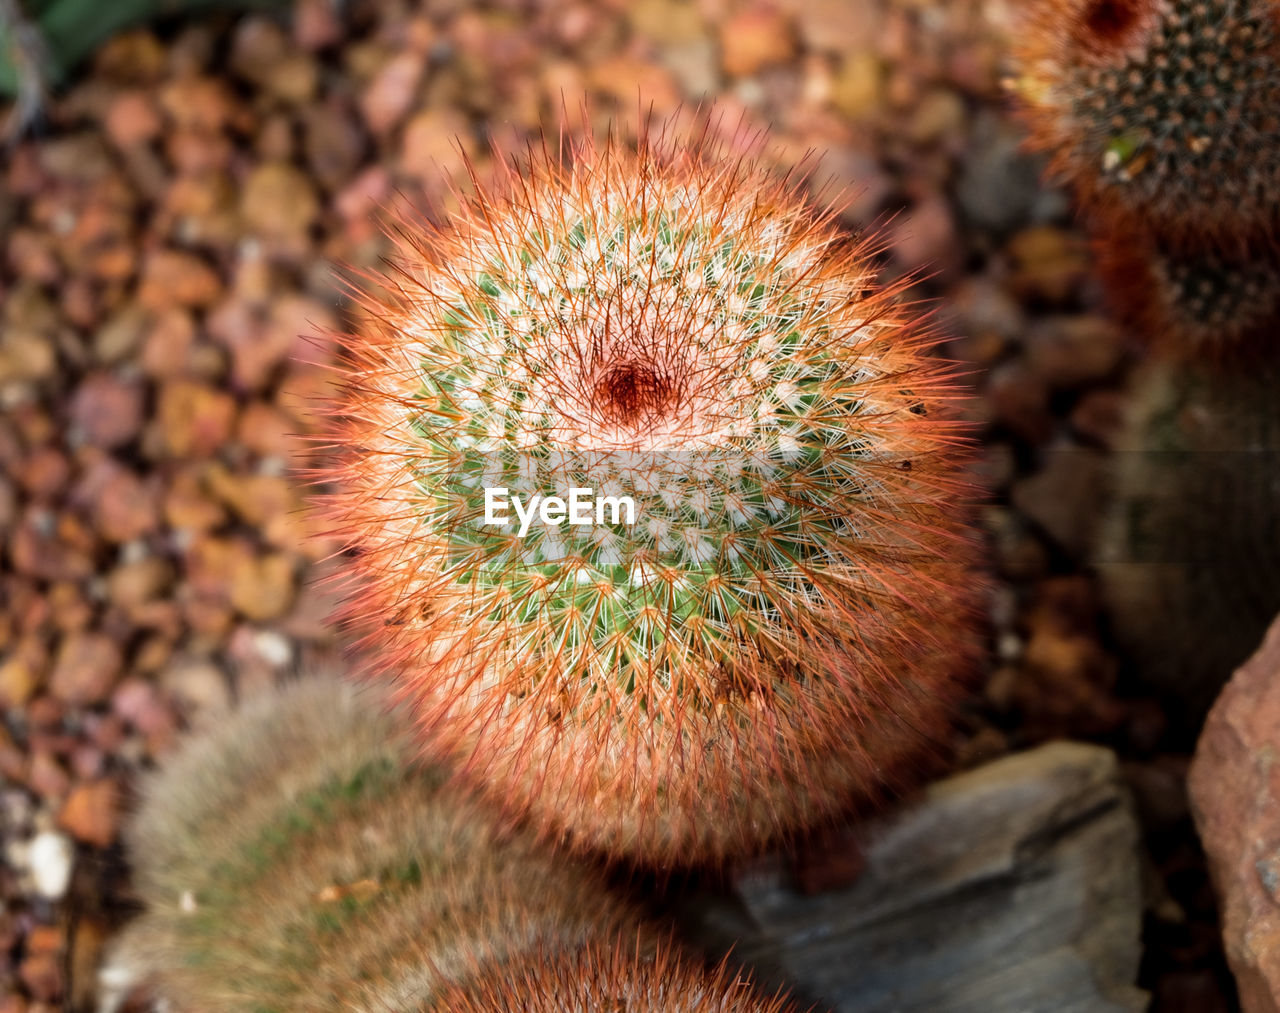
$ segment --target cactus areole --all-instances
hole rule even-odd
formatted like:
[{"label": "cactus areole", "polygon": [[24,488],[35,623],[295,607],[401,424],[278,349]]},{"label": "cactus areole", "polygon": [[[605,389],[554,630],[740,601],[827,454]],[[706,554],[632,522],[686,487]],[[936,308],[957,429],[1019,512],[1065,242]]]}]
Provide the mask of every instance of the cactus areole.
[{"label": "cactus areole", "polygon": [[930,352],[936,338],[874,282],[868,247],[842,239],[830,220],[752,162],[662,136],[631,151],[583,142],[563,157],[540,154],[475,195],[445,227],[401,222],[394,292],[365,296],[369,324],[350,340],[333,513],[356,553],[360,579],[348,613],[376,625],[369,638],[414,703],[424,733],[452,748],[498,798],[575,841],[656,862],[719,857],[819,819],[880,782],[936,728],[965,635],[965,536],[958,427],[946,418],[955,383]]}]

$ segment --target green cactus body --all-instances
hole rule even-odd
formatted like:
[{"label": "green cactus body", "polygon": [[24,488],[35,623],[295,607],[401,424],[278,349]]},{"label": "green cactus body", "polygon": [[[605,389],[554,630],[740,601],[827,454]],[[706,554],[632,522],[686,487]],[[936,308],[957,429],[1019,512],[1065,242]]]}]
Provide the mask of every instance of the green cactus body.
[{"label": "green cactus body", "polygon": [[[332,516],[353,549],[358,578],[348,614],[372,626],[366,641],[399,684],[432,747],[445,749],[498,801],[560,839],[658,865],[721,859],[811,825],[877,792],[946,721],[946,703],[972,645],[972,573],[961,429],[948,410],[961,391],[933,353],[930,329],[875,282],[869,244],[844,240],[830,221],[753,163],[654,137],[635,152],[585,143],[562,160],[544,155],[476,196],[446,229],[407,220],[399,231],[402,276],[391,296],[369,296],[370,326],[348,339],[349,383],[335,409],[350,421],[334,438],[349,451],[335,471]],[[522,525],[515,508],[587,491],[586,524],[547,517]]]}]

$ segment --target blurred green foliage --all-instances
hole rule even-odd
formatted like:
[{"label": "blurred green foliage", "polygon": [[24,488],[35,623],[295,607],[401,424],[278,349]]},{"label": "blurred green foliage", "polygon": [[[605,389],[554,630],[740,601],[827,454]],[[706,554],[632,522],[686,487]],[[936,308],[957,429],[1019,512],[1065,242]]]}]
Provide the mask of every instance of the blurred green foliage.
[{"label": "blurred green foliage", "polygon": [[[169,17],[203,11],[285,7],[290,0],[0,0],[0,95],[13,96],[18,93],[26,67],[42,66],[47,83],[58,83],[81,60],[117,32],[125,28]],[[43,41],[44,55],[17,51],[19,47],[29,48],[29,40],[24,38],[15,19],[20,19],[32,27]]]}]

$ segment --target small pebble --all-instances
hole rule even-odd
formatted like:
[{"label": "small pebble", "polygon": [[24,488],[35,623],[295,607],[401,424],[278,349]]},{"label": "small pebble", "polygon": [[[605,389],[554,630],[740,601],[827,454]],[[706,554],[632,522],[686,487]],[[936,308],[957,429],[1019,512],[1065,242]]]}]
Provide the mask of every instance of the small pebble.
[{"label": "small pebble", "polygon": [[50,900],[58,900],[64,895],[69,884],[74,856],[74,848],[70,840],[65,834],[51,829],[37,834],[31,841],[28,852],[28,860],[35,889],[38,894]]}]

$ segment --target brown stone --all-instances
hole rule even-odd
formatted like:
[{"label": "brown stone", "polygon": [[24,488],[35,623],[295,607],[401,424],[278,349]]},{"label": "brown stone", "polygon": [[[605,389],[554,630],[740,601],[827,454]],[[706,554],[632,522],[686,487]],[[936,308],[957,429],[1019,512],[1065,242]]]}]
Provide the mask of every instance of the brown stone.
[{"label": "brown stone", "polygon": [[235,102],[226,83],[214,77],[193,76],[175,78],[163,88],[160,94],[160,103],[165,112],[176,126],[203,133],[215,134],[221,131],[236,113]]},{"label": "brown stone", "polygon": [[773,65],[785,63],[795,55],[796,37],[793,24],[785,14],[771,7],[763,6],[748,9],[738,13],[726,20],[721,31],[722,62],[725,73],[730,76],[747,76]]},{"label": "brown stone", "polygon": [[314,186],[308,177],[297,168],[287,163],[264,164],[254,170],[245,184],[241,202],[241,213],[246,227],[267,239],[292,244],[305,243],[307,233],[319,212],[319,203]]},{"label": "brown stone", "polygon": [[145,330],[145,340],[141,356],[142,367],[149,376],[156,378],[165,378],[179,375],[188,371],[193,360],[192,354],[196,339],[196,326],[191,314],[187,310],[173,309],[157,317]]},{"label": "brown stone", "polygon": [[206,306],[215,300],[221,289],[221,282],[216,272],[203,260],[194,254],[171,249],[159,249],[150,254],[145,261],[143,276],[138,295],[139,303],[146,308],[158,311],[176,306],[195,307]]},{"label": "brown stone", "polygon": [[1026,337],[1028,357],[1032,369],[1052,388],[1071,388],[1098,381],[1113,373],[1121,361],[1125,348],[1125,333],[1119,326],[1105,317],[1094,315],[1048,317],[1037,323]]},{"label": "brown stone", "polygon": [[261,457],[286,459],[296,455],[305,455],[310,448],[304,441],[298,438],[300,427],[276,407],[261,401],[253,401],[246,405],[240,414],[236,436],[236,440],[247,449]]},{"label": "brown stone", "polygon": [[179,458],[212,455],[223,446],[231,434],[235,420],[235,403],[229,394],[201,384],[185,381],[174,381],[163,386],[160,392],[158,407],[158,423],[161,438],[170,454]]},{"label": "brown stone", "polygon": [[79,784],[72,790],[58,816],[58,825],[80,841],[100,847],[107,847],[113,842],[116,832],[119,797],[118,787],[113,779],[106,778]]},{"label": "brown stone", "polygon": [[226,512],[206,491],[201,473],[195,470],[185,470],[175,475],[168,488],[163,505],[164,516],[167,524],[175,530],[189,536],[204,533],[221,525],[226,519]]},{"label": "brown stone", "polygon": [[45,447],[35,450],[24,459],[15,477],[23,488],[34,497],[44,499],[51,498],[63,489],[70,475],[70,465],[63,453],[54,447]]},{"label": "brown stone", "polygon": [[163,127],[163,121],[152,96],[141,90],[128,90],[116,96],[109,108],[104,126],[108,137],[117,148],[126,149],[147,143],[159,135]]},{"label": "brown stone", "polygon": [[94,633],[76,633],[64,640],[57,655],[50,682],[50,689],[57,698],[72,704],[91,704],[105,699],[124,662],[119,647],[107,636]]},{"label": "brown stone", "polygon": [[171,563],[160,556],[152,555],[118,565],[107,577],[107,594],[112,604],[130,614],[146,603],[153,600],[165,592],[172,585],[173,571]]},{"label": "brown stone", "polygon": [[397,126],[413,105],[426,65],[424,55],[407,50],[394,57],[381,67],[366,87],[360,98],[359,104],[366,126],[376,135],[385,135]]},{"label": "brown stone", "polygon": [[329,0],[298,0],[293,11],[293,38],[296,45],[303,49],[310,51],[320,50],[334,44],[342,39],[344,32],[339,12]]},{"label": "brown stone", "polygon": [[70,784],[70,778],[65,770],[55,757],[42,749],[32,755],[26,779],[28,787],[41,797],[47,799],[65,797]]},{"label": "brown stone", "polygon": [[439,191],[446,180],[463,178],[465,171],[465,157],[473,151],[470,141],[470,124],[461,114],[446,110],[424,110],[411,118],[404,129],[400,172],[424,185],[430,192]]},{"label": "brown stone", "polygon": [[883,66],[877,54],[870,50],[859,50],[846,55],[833,81],[831,99],[836,108],[845,115],[855,120],[865,118],[876,111],[881,105],[884,74]]},{"label": "brown stone", "polygon": [[1210,872],[1220,900],[1225,954],[1237,980],[1241,1008],[1247,1013],[1276,1013],[1280,1008],[1280,764],[1276,763],[1280,739],[1280,623],[1274,623],[1257,653],[1235,673],[1209,714],[1190,769],[1189,786],[1192,810],[1209,860]]},{"label": "brown stone", "polygon": [[1014,264],[1011,287],[1023,297],[1039,297],[1055,303],[1064,302],[1074,293],[1088,274],[1091,266],[1087,242],[1077,234],[1050,226],[1036,226],[1020,232],[1009,241],[1008,250]]},{"label": "brown stone", "polygon": [[0,708],[20,707],[33,694],[38,682],[38,673],[28,658],[15,654],[0,662]]},{"label": "brown stone", "polygon": [[291,606],[296,592],[292,560],[282,552],[260,557],[244,556],[235,557],[231,576],[230,597],[233,605],[240,614],[253,621],[263,621],[276,618],[287,612]]},{"label": "brown stone", "polygon": [[92,466],[76,488],[75,499],[91,520],[96,530],[109,542],[118,543],[130,542],[153,531],[159,523],[159,513],[153,492],[137,473],[111,459],[103,459]]},{"label": "brown stone", "polygon": [[120,447],[132,440],[140,431],[142,423],[142,392],[138,385],[120,379],[110,374],[95,374],[86,378],[78,387],[72,397],[70,409],[73,423],[87,443],[106,449]]}]

